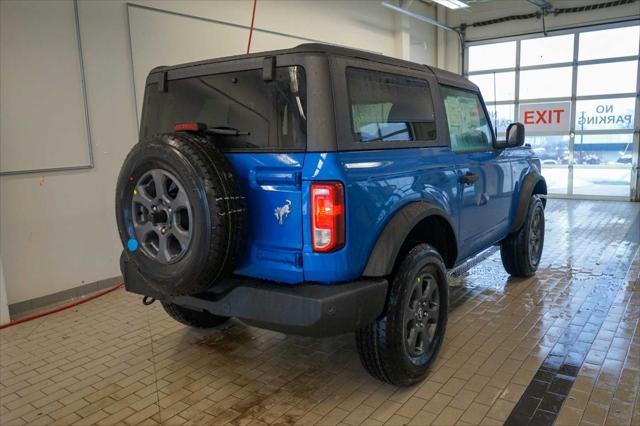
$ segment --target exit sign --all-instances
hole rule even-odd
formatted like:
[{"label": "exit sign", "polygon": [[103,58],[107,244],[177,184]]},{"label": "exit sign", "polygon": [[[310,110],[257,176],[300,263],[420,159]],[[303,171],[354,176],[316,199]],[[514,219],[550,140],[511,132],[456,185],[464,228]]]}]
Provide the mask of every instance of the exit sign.
[{"label": "exit sign", "polygon": [[519,121],[525,125],[526,135],[545,135],[561,133],[566,133],[570,130],[571,108],[571,102],[553,102],[551,103],[546,103],[526,104],[520,105],[519,112]]}]

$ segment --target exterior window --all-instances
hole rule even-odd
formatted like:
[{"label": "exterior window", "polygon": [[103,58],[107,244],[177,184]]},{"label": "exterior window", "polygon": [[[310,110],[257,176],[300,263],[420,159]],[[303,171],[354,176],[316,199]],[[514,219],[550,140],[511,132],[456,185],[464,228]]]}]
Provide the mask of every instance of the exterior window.
[{"label": "exterior window", "polygon": [[560,67],[558,68],[541,69],[522,71],[520,74],[520,99],[531,99],[555,97],[567,97],[571,96],[572,67]]},{"label": "exterior window", "polygon": [[586,165],[614,165],[622,167],[631,167],[632,163],[633,145],[633,134],[576,134],[574,145],[574,160],[575,164]]},{"label": "exterior window", "polygon": [[390,142],[432,140],[436,138],[435,120],[432,99],[429,87],[426,81],[414,78],[355,68],[347,68],[347,80],[354,138],[358,142],[372,142],[383,141]]},{"label": "exterior window", "polygon": [[586,60],[630,56],[638,54],[638,41],[640,38],[640,26],[630,26],[619,28],[585,32],[580,34],[579,45],[579,60]]},{"label": "exterior window", "polygon": [[633,93],[636,91],[637,71],[638,64],[637,61],[623,61],[610,63],[583,65],[578,67],[577,96],[592,95],[600,95],[624,93]]},{"label": "exterior window", "polygon": [[469,91],[454,88],[446,86],[441,86],[447,116],[452,150],[456,152],[474,151],[491,150],[493,139],[492,131],[481,102],[477,94]]},{"label": "exterior window", "polygon": [[514,122],[514,113],[515,109],[514,104],[507,104],[495,105],[487,104],[486,107],[492,122],[498,135],[502,135],[504,137],[507,128],[510,124]]},{"label": "exterior window", "polygon": [[522,40],[521,47],[520,66],[529,66],[560,63],[563,62],[571,62],[573,59],[573,54],[574,34],[555,36]]},{"label": "exterior window", "polygon": [[469,79],[477,85],[482,93],[485,102],[494,101],[498,101],[513,100],[515,97],[515,72],[497,72],[499,73],[478,74],[470,76]]},{"label": "exterior window", "polygon": [[212,127],[231,127],[249,134],[231,137],[223,136],[216,136],[216,144],[225,151],[246,150],[302,150],[306,148],[306,82],[304,68],[297,66],[277,67],[274,81],[265,82],[262,77],[262,69],[211,75],[169,81],[167,90],[164,94],[153,87],[147,88],[140,136],[144,138],[160,133],[172,132],[175,124],[185,122],[200,122]]},{"label": "exterior window", "polygon": [[515,59],[516,51],[516,41],[473,46],[469,48],[469,71],[478,71],[492,69],[514,68],[516,63]]}]

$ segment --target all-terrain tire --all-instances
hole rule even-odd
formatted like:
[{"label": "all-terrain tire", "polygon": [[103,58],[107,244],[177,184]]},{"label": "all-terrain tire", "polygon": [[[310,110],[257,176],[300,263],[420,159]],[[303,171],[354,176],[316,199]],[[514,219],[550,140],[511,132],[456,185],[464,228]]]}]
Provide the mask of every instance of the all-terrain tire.
[{"label": "all-terrain tire", "polygon": [[205,311],[197,311],[186,308],[173,303],[166,302],[162,302],[162,305],[167,314],[175,320],[183,324],[191,327],[204,329],[216,327],[228,321],[229,317],[218,316]]},{"label": "all-terrain tire", "polygon": [[544,232],[545,228],[544,219],[544,206],[542,201],[538,195],[533,195],[529,203],[526,219],[524,223],[518,231],[511,234],[501,242],[500,249],[502,262],[505,269],[510,275],[517,277],[530,277],[534,275],[538,267],[542,253],[544,242]]},{"label": "all-terrain tire", "polygon": [[[121,240],[130,258],[150,285],[163,294],[170,296],[191,295],[205,291],[218,279],[233,270],[244,245],[246,226],[246,211],[244,198],[240,192],[231,165],[208,137],[183,132],[159,135],[135,145],[124,162],[118,180],[116,191],[116,217]],[[139,198],[140,180],[158,171],[174,178],[180,185],[180,191],[184,191],[190,211],[188,244],[178,245],[180,255],[173,259],[158,254],[155,259],[152,252],[155,237],[161,238],[157,231],[144,231],[152,237],[149,244],[140,240],[140,225],[138,217],[146,217],[146,210],[141,214],[133,201],[135,196]],[[161,197],[156,194],[158,198],[151,200],[155,209]],[[165,218],[168,227],[175,220]],[[166,202],[161,208],[167,208]]]},{"label": "all-terrain tire", "polygon": [[[359,355],[366,370],[375,378],[395,385],[406,386],[423,380],[428,373],[430,365],[437,354],[443,342],[448,312],[448,287],[444,262],[436,250],[428,244],[420,244],[413,248],[403,261],[394,277],[387,298],[387,305],[382,316],[373,323],[356,331],[356,342]],[[432,305],[425,306],[425,313],[428,309],[430,314],[425,317],[435,321],[432,325],[429,319],[424,319],[434,333],[431,341],[426,343],[421,354],[415,355],[415,345],[408,343],[410,333],[407,326],[413,319],[406,317],[411,312],[417,313],[416,309],[411,310],[418,286],[423,292],[423,287],[429,290],[433,284],[438,289],[436,294],[431,293],[438,306],[436,314]]]}]

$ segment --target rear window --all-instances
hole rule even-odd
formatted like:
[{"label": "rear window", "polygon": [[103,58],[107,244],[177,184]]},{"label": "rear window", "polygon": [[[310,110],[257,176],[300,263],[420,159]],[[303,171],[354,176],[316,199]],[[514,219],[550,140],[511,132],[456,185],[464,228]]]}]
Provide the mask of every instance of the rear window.
[{"label": "rear window", "polygon": [[269,151],[304,150],[306,146],[306,80],[304,70],[301,66],[277,67],[275,77],[273,81],[264,81],[261,69],[203,76],[169,81],[166,92],[160,92],[156,84],[150,84],[146,89],[141,135],[143,139],[161,133],[172,132],[176,123],[191,122],[198,122],[206,124],[210,127],[230,127],[250,134],[237,136],[228,136],[216,135],[216,144],[226,151],[245,151],[264,150]]},{"label": "rear window", "polygon": [[364,143],[381,141],[390,142],[422,141],[435,140],[436,136],[436,129],[432,98],[429,87],[426,81],[410,77],[356,68],[347,68],[347,80],[352,121],[352,130],[355,141]]}]

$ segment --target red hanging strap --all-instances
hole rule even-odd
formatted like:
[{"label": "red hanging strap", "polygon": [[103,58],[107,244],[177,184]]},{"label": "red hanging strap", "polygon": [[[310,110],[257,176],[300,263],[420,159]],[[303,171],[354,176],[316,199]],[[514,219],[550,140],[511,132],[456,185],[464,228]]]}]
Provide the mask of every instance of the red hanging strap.
[{"label": "red hanging strap", "polygon": [[256,10],[257,0],[253,0],[253,6],[251,19],[250,30],[247,48],[247,52],[245,53],[249,54],[251,45],[253,30],[254,26],[255,14]]}]

